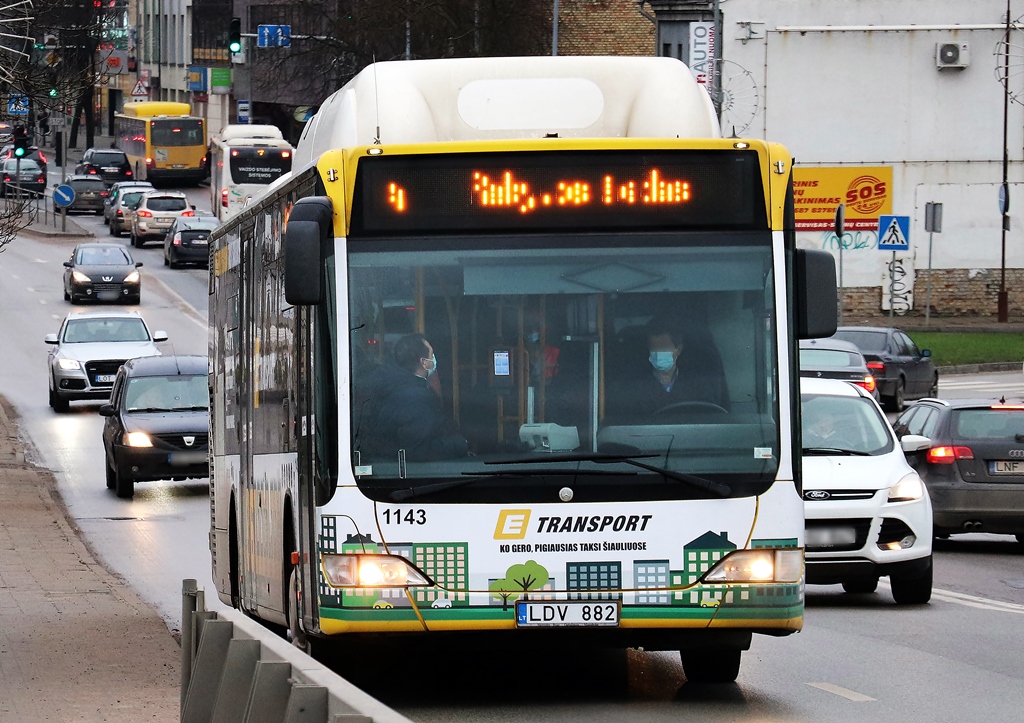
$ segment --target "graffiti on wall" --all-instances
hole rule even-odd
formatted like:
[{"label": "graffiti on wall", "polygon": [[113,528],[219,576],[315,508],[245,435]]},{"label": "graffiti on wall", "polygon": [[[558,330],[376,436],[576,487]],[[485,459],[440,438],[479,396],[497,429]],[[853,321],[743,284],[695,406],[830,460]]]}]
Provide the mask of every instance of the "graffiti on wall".
[{"label": "graffiti on wall", "polygon": [[877,231],[848,231],[844,233],[841,241],[835,232],[830,231],[822,234],[822,249],[837,253],[841,246],[844,252],[866,250],[872,250],[877,247],[878,239]]},{"label": "graffiti on wall", "polygon": [[891,308],[896,315],[904,315],[913,308],[913,276],[909,258],[890,257],[886,262],[883,268],[882,283],[882,310],[887,311]]}]

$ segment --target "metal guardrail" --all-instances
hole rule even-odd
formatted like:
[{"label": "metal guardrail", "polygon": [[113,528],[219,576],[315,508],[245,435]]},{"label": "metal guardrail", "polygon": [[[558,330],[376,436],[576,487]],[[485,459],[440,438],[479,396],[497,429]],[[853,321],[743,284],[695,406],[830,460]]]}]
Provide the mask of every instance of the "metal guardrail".
[{"label": "metal guardrail", "polygon": [[182,590],[182,610],[181,723],[412,723],[408,719],[365,693],[286,641],[236,610],[206,611],[204,591],[197,588],[196,580],[185,579]]}]

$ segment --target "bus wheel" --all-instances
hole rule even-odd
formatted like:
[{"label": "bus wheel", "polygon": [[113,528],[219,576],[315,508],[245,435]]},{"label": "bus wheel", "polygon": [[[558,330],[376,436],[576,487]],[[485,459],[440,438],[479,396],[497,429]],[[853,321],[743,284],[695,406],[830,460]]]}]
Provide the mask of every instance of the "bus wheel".
[{"label": "bus wheel", "polygon": [[310,650],[309,641],[301,627],[301,615],[299,603],[299,589],[298,570],[293,568],[289,576],[288,587],[287,617],[288,623],[288,637],[294,646],[309,654]]},{"label": "bus wheel", "polygon": [[682,666],[687,679],[690,683],[731,683],[735,681],[738,675],[742,651],[734,648],[704,648],[680,650]]}]

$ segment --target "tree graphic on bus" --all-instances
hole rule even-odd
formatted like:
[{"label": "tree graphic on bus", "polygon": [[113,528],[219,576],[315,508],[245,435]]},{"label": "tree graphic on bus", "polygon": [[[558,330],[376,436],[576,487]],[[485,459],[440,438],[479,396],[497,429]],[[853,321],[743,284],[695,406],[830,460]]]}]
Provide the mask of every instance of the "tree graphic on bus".
[{"label": "tree graphic on bus", "polygon": [[507,611],[509,602],[517,600],[521,595],[530,591],[543,588],[549,580],[549,574],[546,568],[532,560],[523,563],[515,564],[509,567],[503,577],[491,582],[488,589],[502,599],[502,609]]}]

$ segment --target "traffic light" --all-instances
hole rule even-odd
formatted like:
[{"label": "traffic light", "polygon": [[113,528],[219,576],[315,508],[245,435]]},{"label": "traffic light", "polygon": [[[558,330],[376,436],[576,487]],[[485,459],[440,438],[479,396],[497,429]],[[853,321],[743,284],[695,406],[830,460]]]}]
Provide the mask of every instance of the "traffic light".
[{"label": "traffic light", "polygon": [[58,95],[58,89],[54,87],[52,87],[48,92],[49,97],[52,98],[56,98]]},{"label": "traffic light", "polygon": [[231,18],[229,34],[229,43],[228,48],[231,53],[238,53],[242,50],[241,31],[241,19],[237,17]]},{"label": "traffic light", "polygon": [[28,130],[23,126],[18,125],[14,128],[12,133],[14,144],[14,157],[19,158],[26,156],[29,146]]}]

